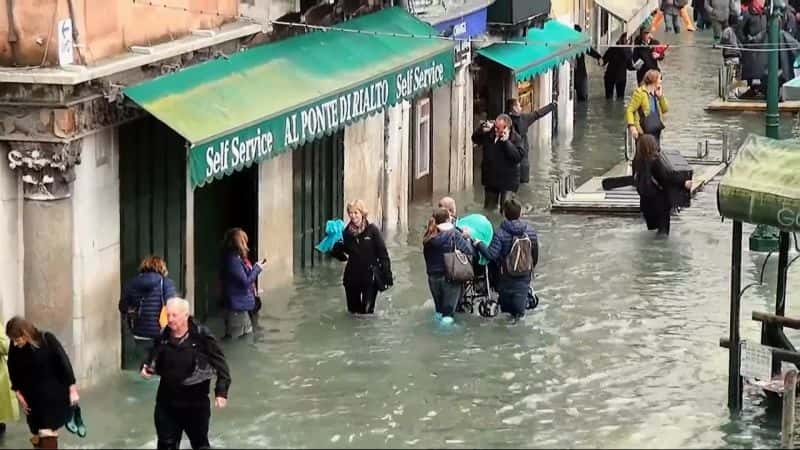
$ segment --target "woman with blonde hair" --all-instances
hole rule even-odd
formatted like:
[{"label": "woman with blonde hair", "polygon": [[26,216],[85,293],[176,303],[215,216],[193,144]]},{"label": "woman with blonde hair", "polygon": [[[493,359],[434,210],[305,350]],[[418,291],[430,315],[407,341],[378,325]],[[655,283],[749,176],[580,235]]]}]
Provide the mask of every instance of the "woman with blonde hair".
[{"label": "woman with blonde hair", "polygon": [[625,118],[627,126],[632,136],[636,139],[645,134],[649,134],[655,137],[657,142],[660,142],[661,132],[664,128],[663,116],[668,112],[668,103],[663,93],[661,72],[657,70],[649,70],[644,76],[641,86],[636,88],[626,109]]},{"label": "woman with blonde hair", "polygon": [[245,231],[240,228],[233,228],[226,232],[224,241],[225,253],[223,257],[221,275],[223,302],[226,309],[225,332],[225,338],[236,337],[242,337],[253,332],[253,319],[257,313],[257,292],[255,283],[266,264],[266,258],[253,264],[249,258],[248,236]]},{"label": "woman with blonde hair", "polygon": [[336,243],[331,251],[331,255],[342,261],[347,261],[343,277],[343,283],[346,294],[348,311],[352,314],[374,314],[375,300],[379,291],[383,291],[393,284],[390,261],[384,240],[379,229],[368,221],[368,212],[363,200],[356,200],[347,204],[347,213],[350,220],[343,233],[343,240]]},{"label": "woman with blonde hair", "polygon": [[70,361],[62,346],[53,334],[40,331],[30,322],[20,317],[14,317],[6,324],[6,333],[13,343],[8,355],[8,365],[12,388],[27,419],[34,448],[51,449],[58,448],[58,429],[65,425],[72,415],[72,409],[79,401],[78,389]]},{"label": "woman with blonde hair", "polygon": [[138,353],[136,360],[140,360],[149,352],[154,340],[160,336],[163,328],[161,321],[162,309],[168,300],[177,295],[175,284],[168,276],[167,264],[161,257],[152,255],[144,258],[140,264],[137,275],[126,282],[123,289],[119,306],[120,312],[124,314],[126,323],[129,330],[133,335],[136,349]]}]

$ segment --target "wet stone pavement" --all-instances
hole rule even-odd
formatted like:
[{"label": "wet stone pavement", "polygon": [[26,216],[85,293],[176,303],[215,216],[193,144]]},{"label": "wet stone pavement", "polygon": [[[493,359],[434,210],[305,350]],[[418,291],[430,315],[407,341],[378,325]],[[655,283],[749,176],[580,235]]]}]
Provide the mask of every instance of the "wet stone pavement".
[{"label": "wet stone pavement", "polygon": [[[722,223],[716,209],[716,182],[699,193],[692,207],[675,218],[670,239],[654,239],[638,218],[549,214],[549,183],[571,173],[580,181],[603,173],[622,159],[622,103],[603,100],[601,73],[594,69],[589,105],[577,105],[574,138],[532,155],[532,182],[520,194],[527,207],[526,217],[539,229],[543,249],[535,283],[542,301],[538,309],[516,326],[501,318],[457,317],[457,326],[446,330],[435,326],[422,261],[421,232],[430,209],[428,204],[413,205],[410,234],[388,237],[397,286],[379,298],[376,317],[348,318],[340,282],[341,266],[335,263],[298,277],[294,286],[264,301],[266,336],[262,342],[225,343],[234,381],[228,409],[213,412],[211,439],[215,447],[415,447],[772,447],[778,445],[779,424],[764,413],[758,393],[748,393],[742,418],[731,422],[726,407],[727,353],[716,344],[727,332],[731,223]],[[678,46],[671,48],[665,66],[665,91],[671,104],[664,144],[692,153],[699,139],[719,140],[721,130],[731,128],[739,137],[748,131],[763,133],[763,118],[759,115],[711,115],[702,109],[715,95],[719,51]],[[123,373],[100,386],[82,391],[84,416],[90,433],[83,441],[70,435],[62,440],[63,447],[154,448],[153,405],[157,383],[139,380],[134,373]],[[774,301],[773,287],[751,288],[743,300],[743,319],[753,310],[769,310]],[[21,422],[10,426],[3,447],[27,447],[27,429]],[[745,252],[743,283],[755,280],[765,255]],[[481,194],[477,191],[457,196],[461,212],[480,211]],[[800,315],[800,306],[791,302],[800,285],[800,273],[791,268],[788,314]],[[707,32],[665,37],[672,43],[711,42]],[[757,324],[744,320],[743,337],[758,338]],[[784,117],[783,136],[798,132],[792,119]],[[767,266],[766,279],[775,285],[775,257]]]}]

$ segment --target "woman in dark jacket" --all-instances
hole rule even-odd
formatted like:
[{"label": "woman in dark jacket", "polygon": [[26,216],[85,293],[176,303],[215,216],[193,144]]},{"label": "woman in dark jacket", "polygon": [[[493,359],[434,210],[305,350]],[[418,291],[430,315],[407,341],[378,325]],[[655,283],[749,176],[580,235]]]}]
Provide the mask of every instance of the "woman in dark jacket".
[{"label": "woman in dark jacket", "polygon": [[616,99],[624,99],[627,80],[627,71],[631,71],[635,70],[632,64],[632,50],[627,47],[621,47],[629,44],[627,33],[624,31],[616,42],[619,47],[612,47],[607,50],[602,58],[602,62],[605,67],[604,81],[606,99],[612,99],[616,89]]},{"label": "woman in dark jacket", "polygon": [[690,191],[692,184],[690,179],[684,183],[678,174],[667,171],[660,159],[659,148],[656,138],[647,134],[639,137],[635,156],[633,162],[633,171],[634,183],[640,198],[640,209],[646,222],[648,230],[658,230],[659,235],[668,235],[670,230],[670,217],[673,205],[670,195],[670,189],[682,187]]},{"label": "woman in dark jacket", "polygon": [[635,46],[633,50],[632,62],[642,61],[642,64],[637,71],[637,84],[641,84],[646,73],[650,70],[655,70],[660,71],[659,61],[664,60],[664,53],[658,53],[655,48],[661,45],[659,41],[652,38],[652,34],[648,28],[642,28],[639,36],[634,41]]},{"label": "woman in dark jacket", "polygon": [[525,154],[522,138],[514,131],[511,117],[505,114],[500,114],[494,122],[485,122],[472,134],[472,142],[483,147],[482,174],[485,193],[484,207],[489,210],[500,206],[519,189],[521,172],[520,164]]},{"label": "woman in dark jacket", "polygon": [[355,200],[347,205],[347,211],[350,221],[343,232],[343,240],[336,243],[331,251],[331,255],[342,261],[346,261],[343,280],[347,301],[347,310],[352,314],[374,314],[375,301],[379,290],[383,290],[393,284],[390,260],[381,232],[376,226],[368,222],[368,212],[363,201]]},{"label": "woman in dark jacket", "polygon": [[152,346],[153,340],[161,335],[162,328],[159,321],[162,309],[168,300],[177,295],[174,283],[168,276],[168,270],[165,262],[160,256],[149,256],[142,261],[139,267],[139,273],[124,285],[120,306],[120,310],[125,316],[129,330],[133,333],[137,348],[141,353],[138,359],[142,359]]},{"label": "woman in dark jacket", "polygon": [[435,210],[429,222],[423,241],[423,248],[429,287],[434,301],[436,313],[444,318],[452,318],[456,309],[463,285],[461,282],[454,282],[447,279],[444,255],[457,249],[468,257],[472,257],[474,252],[472,246],[463,235],[450,221],[450,214],[446,209],[440,208]]},{"label": "woman in dark jacket", "polygon": [[178,449],[184,432],[189,439],[193,449],[210,449],[208,437],[211,410],[208,396],[212,378],[216,376],[214,394],[216,408],[226,408],[231,379],[224,355],[215,338],[207,328],[196,323],[189,313],[189,302],[180,298],[173,298],[167,303],[168,325],[143,363],[140,374],[147,380],[155,374],[160,376],[154,415],[158,449]]},{"label": "woman in dark jacket", "polygon": [[512,128],[521,138],[524,154],[520,164],[520,184],[528,183],[530,178],[530,170],[529,155],[530,149],[527,135],[531,125],[548,114],[555,111],[558,103],[554,102],[530,113],[524,113],[518,99],[515,98],[506,100],[507,112],[512,122]]},{"label": "woman in dark jacket", "polygon": [[254,264],[249,260],[248,235],[240,228],[233,228],[226,233],[224,241],[225,252],[221,266],[221,277],[223,301],[226,309],[225,332],[225,338],[244,336],[252,332],[257,323],[253,324],[257,307],[255,282],[266,264],[266,258]]},{"label": "woman in dark jacket", "polygon": [[[749,47],[760,49],[767,40],[767,16],[763,4],[755,0],[742,2],[742,21],[738,29],[738,39],[744,49]],[[762,51],[745,51],[741,54],[741,79],[747,82],[750,86],[753,94],[757,94],[762,90],[766,89],[767,53]],[[763,84],[756,90],[753,85],[753,80],[760,80]]]},{"label": "woman in dark jacket", "polygon": [[78,389],[70,361],[59,341],[50,332],[41,332],[31,323],[20,317],[14,317],[6,324],[6,333],[13,343],[8,356],[8,366],[12,387],[26,416],[34,448],[53,449],[58,448],[58,430],[71,418],[72,408],[79,400]]}]

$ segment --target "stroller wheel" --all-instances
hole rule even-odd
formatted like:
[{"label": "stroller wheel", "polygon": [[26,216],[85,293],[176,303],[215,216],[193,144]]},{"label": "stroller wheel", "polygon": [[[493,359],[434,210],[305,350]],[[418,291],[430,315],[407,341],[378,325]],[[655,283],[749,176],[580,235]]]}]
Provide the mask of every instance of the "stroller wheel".
[{"label": "stroller wheel", "polygon": [[496,300],[486,300],[480,302],[479,307],[479,314],[483,317],[495,317],[499,312],[499,306]]},{"label": "stroller wheel", "polygon": [[465,301],[462,305],[463,311],[468,313],[470,314],[474,314],[474,305],[472,301]]},{"label": "stroller wheel", "polygon": [[539,299],[537,295],[529,292],[528,299],[527,307],[526,309],[530,310],[534,309],[538,306],[539,302]]}]

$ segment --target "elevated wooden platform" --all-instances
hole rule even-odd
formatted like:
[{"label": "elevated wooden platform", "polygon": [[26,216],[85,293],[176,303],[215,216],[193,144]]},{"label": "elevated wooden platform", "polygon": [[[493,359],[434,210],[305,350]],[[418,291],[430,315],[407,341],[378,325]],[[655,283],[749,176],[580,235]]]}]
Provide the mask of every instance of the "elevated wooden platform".
[{"label": "elevated wooden platform", "polygon": [[[619,215],[636,215],[640,213],[638,192],[631,186],[605,191],[602,187],[602,179],[610,177],[617,177],[631,174],[630,162],[626,161],[618,164],[600,177],[594,177],[576,188],[574,184],[574,178],[569,177],[551,186],[551,211],[561,213],[585,213]],[[719,174],[726,168],[727,164],[723,162],[687,158],[694,170],[692,196],[706,184]]]},{"label": "elevated wooden platform", "polygon": [[[729,112],[766,112],[766,102],[758,100],[725,100],[718,98],[709,103],[705,109],[706,111]],[[800,101],[785,101],[779,103],[779,112],[784,113],[795,113],[800,112]]]}]

